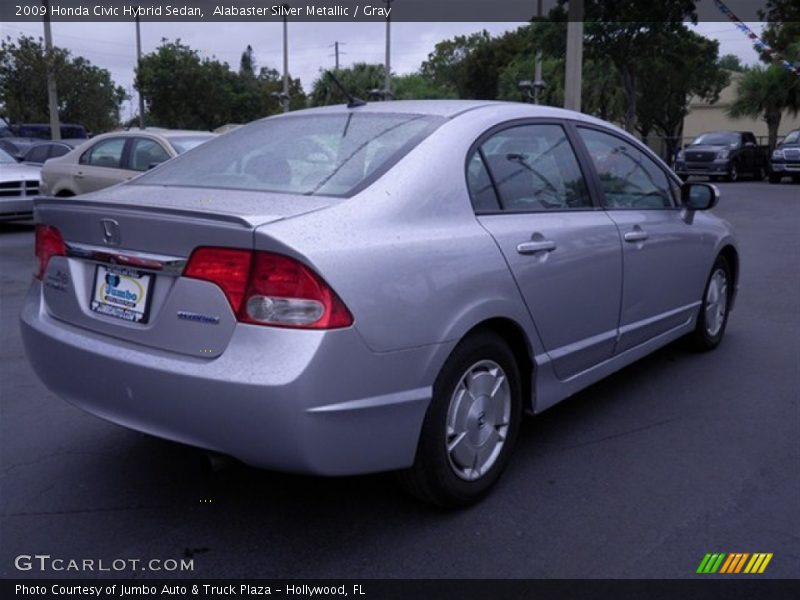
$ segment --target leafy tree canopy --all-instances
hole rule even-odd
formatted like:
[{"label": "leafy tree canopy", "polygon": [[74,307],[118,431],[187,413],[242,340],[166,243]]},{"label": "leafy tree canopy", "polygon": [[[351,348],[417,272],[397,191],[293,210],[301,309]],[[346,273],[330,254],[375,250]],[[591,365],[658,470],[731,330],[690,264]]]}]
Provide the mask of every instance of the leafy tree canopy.
[{"label": "leafy tree canopy", "polygon": [[13,123],[24,122],[49,122],[49,113],[47,87],[47,73],[48,61],[52,66],[55,76],[58,100],[58,110],[60,122],[82,124],[90,131],[97,133],[115,128],[119,123],[119,107],[126,98],[124,89],[114,84],[108,71],[93,65],[83,57],[73,57],[68,50],[56,47],[48,55],[41,39],[21,35],[15,42],[9,37],[0,44],[0,104],[5,117]]}]

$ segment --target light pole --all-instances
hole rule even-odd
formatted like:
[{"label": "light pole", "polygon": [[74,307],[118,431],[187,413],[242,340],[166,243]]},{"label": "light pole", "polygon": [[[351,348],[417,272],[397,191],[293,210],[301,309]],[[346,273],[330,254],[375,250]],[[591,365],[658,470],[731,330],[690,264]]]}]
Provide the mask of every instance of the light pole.
[{"label": "light pole", "polygon": [[[542,78],[542,50],[538,49],[536,54],[535,65],[535,70],[533,88],[533,98],[534,104],[539,104],[540,98],[540,91],[544,88],[545,84]],[[542,0],[537,0],[537,17],[541,19],[542,13]]]},{"label": "light pole", "polygon": [[386,45],[385,50],[385,77],[383,95],[384,99],[391,98],[391,46],[391,22],[390,11],[389,11],[392,0],[384,0],[387,8],[386,27],[386,32],[385,41]]},{"label": "light pole", "polygon": [[57,92],[53,61],[54,57],[52,43],[49,0],[43,0],[42,3],[45,9],[44,20],[44,32],[46,55],[46,70],[48,101],[50,123],[51,139],[56,140],[61,140],[60,124],[58,112]]},{"label": "light pole", "polygon": [[[140,23],[139,15],[135,16],[136,34],[137,64],[137,74],[141,77],[141,46]],[[138,91],[139,123],[140,129],[144,129],[145,127],[144,99],[140,89]]]},{"label": "light pole", "polygon": [[584,13],[583,0],[569,0],[568,19],[565,82],[565,108],[579,112],[581,108],[583,37],[583,19]]},{"label": "light pole", "polygon": [[287,15],[289,7],[289,4],[284,4],[285,11],[283,17],[283,82],[282,95],[281,99],[283,112],[289,112],[289,84],[288,61],[288,22]]}]

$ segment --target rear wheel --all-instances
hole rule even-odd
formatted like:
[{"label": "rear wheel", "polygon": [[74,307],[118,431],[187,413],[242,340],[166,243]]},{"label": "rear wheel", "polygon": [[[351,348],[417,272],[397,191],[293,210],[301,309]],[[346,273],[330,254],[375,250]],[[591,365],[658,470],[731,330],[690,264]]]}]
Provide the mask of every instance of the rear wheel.
[{"label": "rear wheel", "polygon": [[763,170],[761,166],[756,166],[755,168],[754,166],[753,176],[753,180],[756,181],[761,181],[764,179],[764,175]]},{"label": "rear wheel", "polygon": [[444,507],[467,506],[481,499],[497,481],[505,468],[517,437],[521,415],[521,391],[519,371],[514,355],[503,339],[493,332],[483,331],[465,338],[455,349],[443,367],[433,387],[433,397],[424,421],[414,465],[399,474],[400,482],[411,494],[424,501]]},{"label": "rear wheel", "polygon": [[716,348],[722,340],[727,324],[733,288],[733,283],[730,265],[724,256],[720,255],[715,262],[705,288],[703,299],[695,330],[692,334],[692,340],[696,349],[704,351]]}]

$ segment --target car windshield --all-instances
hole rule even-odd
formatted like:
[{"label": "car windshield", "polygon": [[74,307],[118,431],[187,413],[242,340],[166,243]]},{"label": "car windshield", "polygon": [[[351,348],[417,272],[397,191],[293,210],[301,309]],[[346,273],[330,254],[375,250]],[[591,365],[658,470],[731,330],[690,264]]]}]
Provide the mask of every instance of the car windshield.
[{"label": "car windshield", "polygon": [[139,177],[131,184],[226,188],[312,195],[349,196],[365,186],[396,162],[442,122],[443,118],[409,114],[377,114],[352,112],[281,117],[263,120],[227,133],[199,147],[189,155],[177,157],[151,173]]},{"label": "car windshield", "polygon": [[784,144],[793,144],[800,143],[800,130],[794,130],[787,135],[782,142]]},{"label": "car windshield", "polygon": [[5,151],[0,148],[0,165],[15,164],[18,162],[14,158]]},{"label": "car windshield", "polygon": [[168,140],[170,144],[177,153],[181,154],[211,139],[216,136],[210,135],[195,135],[191,136],[187,136],[169,137]]},{"label": "car windshield", "polygon": [[740,135],[732,132],[713,132],[700,135],[694,140],[691,145],[703,145],[722,146],[735,145],[739,143]]}]

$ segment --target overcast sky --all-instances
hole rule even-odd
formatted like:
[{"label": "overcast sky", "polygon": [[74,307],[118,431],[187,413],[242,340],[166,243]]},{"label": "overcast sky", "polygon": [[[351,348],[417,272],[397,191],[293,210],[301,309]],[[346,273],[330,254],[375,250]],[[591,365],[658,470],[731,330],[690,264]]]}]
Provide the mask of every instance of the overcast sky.
[{"label": "overcast sky", "polygon": [[[249,44],[253,47],[258,67],[266,66],[282,70],[282,27],[280,22],[236,23],[231,22],[191,23],[144,22],[142,26],[143,53],[151,52],[159,45],[162,38],[173,40],[179,38],[206,57],[215,57],[237,68],[242,51]],[[330,68],[334,65],[333,42],[339,40],[341,67],[356,62],[383,63],[385,47],[385,24],[381,23],[289,23],[289,70],[293,77],[300,77],[305,90],[309,91],[321,68]],[[133,98],[123,105],[122,116],[126,120],[134,114],[136,103],[133,87],[133,65],[135,61],[135,27],[133,23],[52,23],[54,44],[86,58],[94,64],[110,71],[115,82],[125,88]],[[398,22],[392,24],[392,71],[399,74],[415,71],[439,41],[461,34],[468,34],[486,28],[493,36],[518,27],[523,23],[418,23]],[[746,64],[755,64],[759,59],[749,40],[729,22],[705,22],[696,26],[696,31],[720,42],[720,54],[735,54]],[[14,38],[23,34],[42,37],[42,23],[2,23],[2,35]],[[750,27],[760,34],[761,23],[749,23]]]}]

